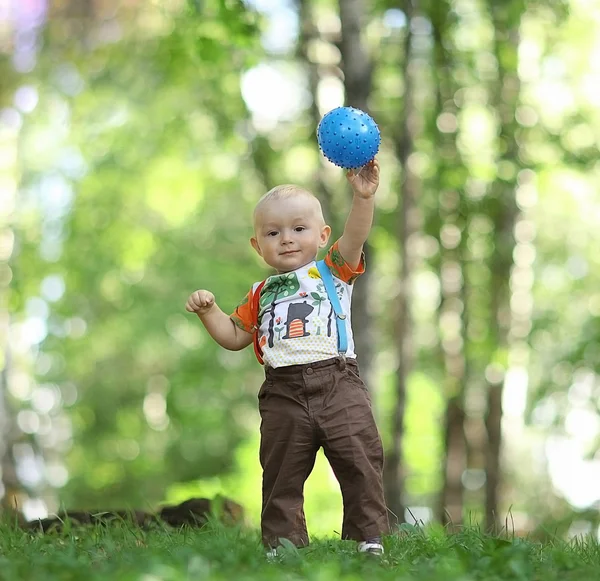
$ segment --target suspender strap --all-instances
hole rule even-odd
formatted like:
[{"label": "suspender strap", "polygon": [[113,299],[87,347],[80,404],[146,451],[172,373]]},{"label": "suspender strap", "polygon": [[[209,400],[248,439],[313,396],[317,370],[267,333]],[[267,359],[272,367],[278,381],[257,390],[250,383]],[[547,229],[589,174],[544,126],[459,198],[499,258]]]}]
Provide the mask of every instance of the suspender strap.
[{"label": "suspender strap", "polygon": [[343,311],[335,288],[334,280],[329,268],[323,259],[315,263],[319,272],[332,307],[336,316],[336,322],[338,342],[338,352],[343,355],[346,353],[348,345],[346,323],[346,316]]},{"label": "suspender strap", "polygon": [[[258,325],[258,316],[260,308],[260,293],[266,281],[262,281],[257,287],[252,296],[251,308],[252,318],[254,324]],[[262,350],[259,344],[258,329],[253,333],[253,341],[254,351],[258,361],[262,365],[263,363]]]}]

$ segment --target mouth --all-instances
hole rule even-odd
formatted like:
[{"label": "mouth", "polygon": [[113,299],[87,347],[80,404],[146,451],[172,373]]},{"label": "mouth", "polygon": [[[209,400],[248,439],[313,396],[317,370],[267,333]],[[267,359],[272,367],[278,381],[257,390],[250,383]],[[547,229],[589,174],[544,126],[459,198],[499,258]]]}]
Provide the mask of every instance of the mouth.
[{"label": "mouth", "polygon": [[295,254],[299,252],[298,250],[293,250],[295,251],[289,251],[281,253],[280,255],[285,256],[291,255]]}]

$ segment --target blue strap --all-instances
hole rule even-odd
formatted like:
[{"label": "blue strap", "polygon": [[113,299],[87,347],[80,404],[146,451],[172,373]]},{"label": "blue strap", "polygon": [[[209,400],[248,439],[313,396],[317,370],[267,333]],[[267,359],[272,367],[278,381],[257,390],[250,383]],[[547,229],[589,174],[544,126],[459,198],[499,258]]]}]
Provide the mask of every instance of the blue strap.
[{"label": "blue strap", "polygon": [[315,263],[319,272],[332,307],[336,316],[336,322],[338,342],[338,350],[340,354],[345,354],[347,350],[348,345],[346,323],[346,316],[343,311],[335,288],[334,280],[329,268],[323,259]]}]

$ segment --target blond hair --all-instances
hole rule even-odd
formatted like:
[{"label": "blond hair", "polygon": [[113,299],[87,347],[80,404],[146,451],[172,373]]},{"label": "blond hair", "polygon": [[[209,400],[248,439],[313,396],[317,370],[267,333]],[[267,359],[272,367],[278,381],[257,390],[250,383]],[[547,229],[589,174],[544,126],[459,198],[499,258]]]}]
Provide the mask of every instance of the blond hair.
[{"label": "blond hair", "polygon": [[310,191],[300,186],[293,184],[282,184],[274,187],[262,196],[258,201],[255,207],[253,216],[255,225],[259,210],[272,202],[302,196],[310,200],[313,205],[318,218],[325,224],[321,204],[317,197]]}]

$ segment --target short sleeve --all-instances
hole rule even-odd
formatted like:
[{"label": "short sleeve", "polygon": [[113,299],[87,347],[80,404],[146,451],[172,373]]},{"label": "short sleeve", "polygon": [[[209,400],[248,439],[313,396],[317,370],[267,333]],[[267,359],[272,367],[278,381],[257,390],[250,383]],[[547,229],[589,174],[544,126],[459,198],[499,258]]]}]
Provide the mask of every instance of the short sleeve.
[{"label": "short sleeve", "polygon": [[253,319],[251,305],[253,294],[252,288],[238,305],[234,311],[230,316],[231,319],[237,327],[249,333],[254,333],[257,328],[256,323]]},{"label": "short sleeve", "polygon": [[348,284],[352,284],[359,276],[365,272],[365,257],[362,252],[359,264],[356,269],[351,268],[349,264],[345,261],[340,252],[338,246],[338,242],[337,240],[329,250],[325,258],[325,261],[334,276]]}]

